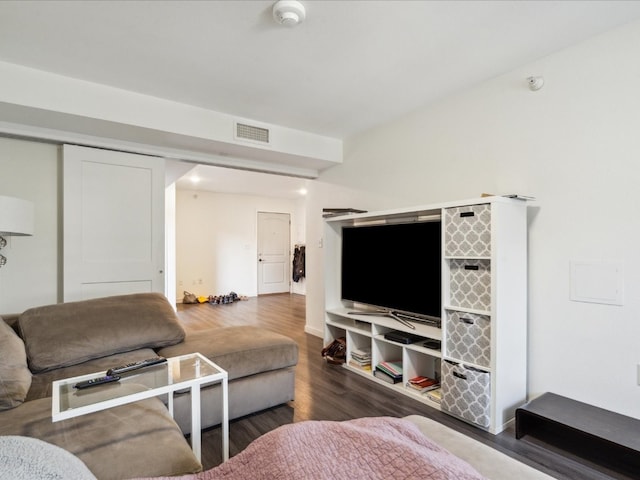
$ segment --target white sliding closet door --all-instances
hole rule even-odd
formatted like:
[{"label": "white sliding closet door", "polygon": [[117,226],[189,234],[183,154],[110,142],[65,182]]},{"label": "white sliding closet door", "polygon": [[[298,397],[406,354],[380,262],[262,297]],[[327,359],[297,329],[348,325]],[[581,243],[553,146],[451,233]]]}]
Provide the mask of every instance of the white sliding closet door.
[{"label": "white sliding closet door", "polygon": [[122,294],[157,291],[164,293],[164,160],[160,158],[84,147],[65,145],[63,149],[63,298],[65,302]]}]

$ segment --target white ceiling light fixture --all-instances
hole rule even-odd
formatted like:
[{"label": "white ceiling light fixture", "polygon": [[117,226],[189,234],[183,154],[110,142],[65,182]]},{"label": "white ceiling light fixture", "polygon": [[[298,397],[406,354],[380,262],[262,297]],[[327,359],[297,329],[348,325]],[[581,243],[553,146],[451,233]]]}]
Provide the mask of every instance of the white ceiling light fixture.
[{"label": "white ceiling light fixture", "polygon": [[278,0],[273,6],[273,17],[279,24],[288,27],[293,27],[305,20],[306,14],[305,8],[299,1],[293,0]]}]

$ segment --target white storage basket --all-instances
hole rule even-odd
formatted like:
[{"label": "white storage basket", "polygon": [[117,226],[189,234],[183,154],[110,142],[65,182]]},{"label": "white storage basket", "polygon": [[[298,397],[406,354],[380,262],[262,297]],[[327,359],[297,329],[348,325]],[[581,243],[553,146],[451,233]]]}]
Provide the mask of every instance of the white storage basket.
[{"label": "white storage basket", "polygon": [[489,260],[458,260],[450,260],[450,276],[449,287],[451,292],[450,305],[454,307],[458,307],[489,311],[491,310],[491,269]]},{"label": "white storage basket", "polygon": [[488,428],[490,424],[490,407],[491,385],[490,373],[445,360],[442,363],[442,398],[441,409],[481,427]]},{"label": "white storage basket", "polygon": [[489,204],[450,208],[445,209],[444,215],[445,241],[445,255],[451,257],[487,257],[491,255],[491,208]]},{"label": "white storage basket", "polygon": [[446,336],[446,356],[463,362],[470,363],[483,367],[489,368],[491,364],[491,322],[489,316],[455,311],[447,311]]}]

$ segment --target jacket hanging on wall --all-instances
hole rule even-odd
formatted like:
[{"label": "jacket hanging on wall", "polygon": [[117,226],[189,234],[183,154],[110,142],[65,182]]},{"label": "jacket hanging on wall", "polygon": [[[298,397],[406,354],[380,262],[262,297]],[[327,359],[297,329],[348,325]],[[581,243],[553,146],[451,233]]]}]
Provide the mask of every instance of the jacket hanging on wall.
[{"label": "jacket hanging on wall", "polygon": [[294,250],[293,261],[292,278],[294,282],[298,282],[305,277],[305,245],[296,245]]}]

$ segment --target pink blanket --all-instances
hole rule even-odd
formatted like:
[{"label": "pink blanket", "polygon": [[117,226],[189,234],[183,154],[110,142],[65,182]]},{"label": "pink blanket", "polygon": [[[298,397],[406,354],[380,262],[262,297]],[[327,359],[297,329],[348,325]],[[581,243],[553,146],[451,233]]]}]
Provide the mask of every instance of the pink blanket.
[{"label": "pink blanket", "polygon": [[255,440],[243,451],[225,463],[202,473],[177,477],[181,480],[311,479],[316,480],[335,480],[339,479],[362,480],[382,479],[479,480],[484,478],[467,463],[427,439],[414,424],[405,420],[389,417],[373,417],[340,422],[320,421],[308,421],[282,426]]}]

